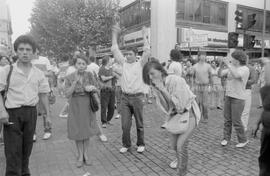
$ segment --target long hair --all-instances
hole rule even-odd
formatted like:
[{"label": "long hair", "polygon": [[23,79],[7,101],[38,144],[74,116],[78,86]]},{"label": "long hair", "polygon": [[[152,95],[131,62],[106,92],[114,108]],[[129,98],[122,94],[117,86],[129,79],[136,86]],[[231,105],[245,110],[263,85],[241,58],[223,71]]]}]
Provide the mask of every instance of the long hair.
[{"label": "long hair", "polygon": [[153,60],[149,62],[144,65],[143,70],[143,80],[145,84],[150,85],[151,85],[151,81],[149,77],[149,72],[151,68],[152,70],[152,68],[161,72],[162,74],[162,76],[166,76],[168,75],[166,71],[160,62],[156,60]]}]

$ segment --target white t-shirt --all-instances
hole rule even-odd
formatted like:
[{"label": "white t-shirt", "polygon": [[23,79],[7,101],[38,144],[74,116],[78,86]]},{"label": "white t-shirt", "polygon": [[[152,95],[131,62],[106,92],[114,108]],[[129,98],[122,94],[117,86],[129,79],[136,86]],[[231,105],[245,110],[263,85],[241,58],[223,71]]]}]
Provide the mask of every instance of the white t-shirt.
[{"label": "white t-shirt", "polygon": [[168,71],[167,69],[168,74],[172,74],[180,76],[182,76],[183,68],[182,69],[182,64],[179,62],[172,61],[170,65],[169,66]]},{"label": "white t-shirt", "polygon": [[246,66],[242,66],[238,68],[237,67],[238,74],[242,77],[240,78],[234,78],[230,72],[228,72],[226,87],[226,93],[225,95],[230,97],[240,99],[245,100],[246,96],[245,97],[246,84],[248,80],[250,72],[249,73],[249,68]]},{"label": "white t-shirt", "polygon": [[92,63],[88,65],[86,71],[93,73],[95,73],[97,76],[99,71],[99,66],[95,63],[92,62]]},{"label": "white t-shirt", "polygon": [[72,73],[76,71],[76,68],[73,66],[69,66],[66,71],[66,76],[71,74]]}]

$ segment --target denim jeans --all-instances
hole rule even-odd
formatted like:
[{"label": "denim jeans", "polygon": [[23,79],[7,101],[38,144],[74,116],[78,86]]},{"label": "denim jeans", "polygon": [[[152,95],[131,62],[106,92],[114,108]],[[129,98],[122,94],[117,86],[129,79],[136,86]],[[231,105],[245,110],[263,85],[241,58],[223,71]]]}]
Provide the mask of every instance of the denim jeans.
[{"label": "denim jeans", "polygon": [[249,118],[250,116],[251,105],[252,99],[252,93],[251,89],[246,89],[246,93],[245,91],[246,96],[244,109],[242,113],[241,119],[244,127],[244,130],[247,131]]},{"label": "denim jeans", "polygon": [[130,134],[132,123],[132,117],[134,114],[136,124],[137,134],[137,146],[144,146],[144,136],[143,117],[143,101],[142,103],[143,94],[139,95],[127,95],[123,93],[122,95],[121,104],[121,115],[122,133],[123,131],[122,138],[122,142],[123,146],[127,148],[131,147],[131,143]]},{"label": "denim jeans", "polygon": [[247,139],[244,130],[243,124],[241,118],[242,113],[244,109],[245,101],[245,100],[238,99],[226,96],[225,95],[224,110],[224,139],[228,141],[231,139],[232,128],[232,124],[234,126],[237,136],[239,142],[242,143],[247,141]]},{"label": "denim jeans", "polygon": [[15,123],[11,125],[4,125],[4,143],[5,147],[6,165],[6,172],[5,176],[30,176],[29,164],[29,160],[31,153],[33,145],[33,137],[35,130],[36,126],[37,112],[36,107],[25,106],[25,107],[10,109],[7,110],[9,115],[9,121]]},{"label": "denim jeans", "polygon": [[112,118],[114,114],[115,98],[115,91],[116,90],[107,88],[105,89],[101,89],[100,96],[101,100],[101,120],[102,124],[104,124],[110,121]]}]

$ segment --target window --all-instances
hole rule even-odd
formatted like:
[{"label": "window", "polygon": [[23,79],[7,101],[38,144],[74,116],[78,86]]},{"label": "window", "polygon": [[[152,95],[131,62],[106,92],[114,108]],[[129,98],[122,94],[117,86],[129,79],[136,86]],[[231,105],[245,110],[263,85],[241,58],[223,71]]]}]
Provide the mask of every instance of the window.
[{"label": "window", "polygon": [[214,1],[210,0],[177,0],[177,4],[176,19],[178,20],[191,21],[201,23],[213,24],[217,25],[226,26],[227,10],[227,4],[223,2]]},{"label": "window", "polygon": [[127,5],[129,6],[123,8],[120,12],[121,25],[125,27],[126,28],[141,24],[145,22],[150,21],[151,15],[150,1],[140,1],[138,0],[136,1],[130,5]]},{"label": "window", "polygon": [[[256,21],[255,25],[248,29],[250,31],[258,32],[262,32],[263,26],[263,10],[247,7],[243,6],[239,6],[238,9],[243,11],[243,19],[247,24],[248,15],[255,14],[256,14],[256,18],[255,16]],[[266,32],[269,33],[270,33],[270,13],[268,10],[266,13]]]}]

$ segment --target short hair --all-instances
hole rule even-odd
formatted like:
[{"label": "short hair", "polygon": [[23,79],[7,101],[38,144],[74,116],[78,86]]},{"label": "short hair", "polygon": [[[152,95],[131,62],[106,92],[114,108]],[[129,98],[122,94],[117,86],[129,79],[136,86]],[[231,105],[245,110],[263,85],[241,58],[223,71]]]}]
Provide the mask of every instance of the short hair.
[{"label": "short hair", "polygon": [[138,54],[138,50],[137,47],[130,47],[125,49],[128,51],[130,51],[134,52],[135,56],[136,55]]},{"label": "short hair", "polygon": [[76,55],[74,64],[76,64],[78,59],[81,59],[85,61],[88,66],[88,64],[89,62],[87,58],[84,54],[80,53],[82,54]]},{"label": "short hair", "polygon": [[95,62],[96,60],[97,59],[93,56],[90,56],[89,59],[91,62]]},{"label": "short hair", "polygon": [[175,49],[172,49],[170,52],[170,56],[172,61],[180,62],[181,61],[183,57],[180,51]]},{"label": "short hair", "polygon": [[108,56],[104,56],[102,59],[102,65],[107,65],[110,59],[110,57]]},{"label": "short hair", "polygon": [[29,35],[22,35],[20,36],[15,40],[14,44],[14,48],[15,52],[17,52],[18,46],[21,44],[28,44],[32,47],[33,53],[35,53],[37,48],[37,44],[33,37]]},{"label": "short hair", "polygon": [[205,55],[206,55],[208,54],[204,51],[199,51],[198,54],[198,56]]},{"label": "short hair", "polygon": [[154,68],[156,70],[160,71],[162,74],[162,76],[166,76],[168,75],[166,71],[160,62],[156,60],[152,60],[152,61],[146,63],[143,68],[143,80],[145,84],[150,85],[152,84],[150,79],[149,74],[150,69]]},{"label": "short hair", "polygon": [[240,65],[246,65],[247,59],[247,55],[245,54],[246,53],[240,50],[235,50],[231,55],[233,58],[239,61]]}]

